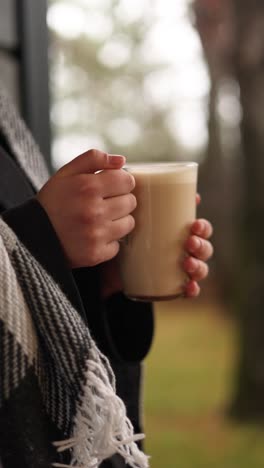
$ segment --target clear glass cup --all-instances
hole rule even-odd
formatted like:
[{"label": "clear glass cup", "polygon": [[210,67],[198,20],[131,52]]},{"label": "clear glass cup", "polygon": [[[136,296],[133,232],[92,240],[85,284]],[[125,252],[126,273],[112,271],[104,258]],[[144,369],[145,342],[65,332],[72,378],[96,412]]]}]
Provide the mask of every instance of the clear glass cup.
[{"label": "clear glass cup", "polygon": [[198,164],[194,162],[181,162],[179,163],[149,163],[127,164],[124,169],[130,172],[135,177],[136,185],[134,193],[137,199],[137,207],[133,213],[136,224],[134,229],[121,243],[119,258],[120,272],[123,284],[124,293],[133,300],[152,301],[167,300],[175,298],[182,294],[187,278],[182,265],[185,254],[184,245],[190,231],[190,227],[196,216],[196,199]]}]

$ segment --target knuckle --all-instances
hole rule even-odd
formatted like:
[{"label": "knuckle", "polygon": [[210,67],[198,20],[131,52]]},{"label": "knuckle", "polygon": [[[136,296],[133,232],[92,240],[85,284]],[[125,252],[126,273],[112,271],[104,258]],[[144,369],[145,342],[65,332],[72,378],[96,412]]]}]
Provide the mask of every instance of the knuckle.
[{"label": "knuckle", "polygon": [[86,191],[88,183],[87,180],[88,179],[86,175],[84,174],[79,174],[77,175],[76,175],[74,180],[77,193],[81,193]]},{"label": "knuckle", "polygon": [[91,219],[95,224],[99,225],[103,222],[105,215],[105,210],[103,204],[103,203],[98,201],[98,202],[93,204],[90,208],[91,215],[90,213]]},{"label": "knuckle", "polygon": [[97,183],[93,181],[86,185],[85,195],[89,197],[95,197],[97,196],[99,192],[99,188]]},{"label": "knuckle", "polygon": [[128,175],[127,182],[129,189],[129,191],[133,191],[135,187],[136,183],[135,184],[135,179],[133,175],[127,172],[126,171],[127,177]]},{"label": "knuckle", "polygon": [[134,194],[130,193],[129,195],[130,199],[131,211],[135,210],[135,209],[137,206],[137,200]]},{"label": "knuckle", "polygon": [[109,170],[102,174],[105,180],[106,184],[107,183],[117,187],[121,186],[123,191],[127,193],[128,193],[132,192],[135,186],[135,180],[133,176],[129,173],[126,171],[122,169],[117,169],[113,170]]},{"label": "knuckle", "polygon": [[203,241],[201,245],[200,252],[199,251],[201,259],[202,260],[207,260],[212,257],[213,251],[213,247],[211,243],[207,241]]},{"label": "knuckle", "polygon": [[77,218],[77,223],[81,225],[86,225],[90,223],[90,218],[89,213],[86,212],[88,211],[82,210],[78,213]]},{"label": "knuckle", "polygon": [[204,228],[203,227],[203,232],[204,236],[208,238],[212,236],[213,232],[213,227],[210,221],[207,220],[203,218],[202,220]]},{"label": "knuckle", "polygon": [[102,203],[98,203],[94,202],[95,203],[91,204],[81,211],[80,216],[79,214],[81,224],[89,225],[90,229],[93,229],[94,231],[98,230],[99,226],[101,226],[103,223],[105,215],[105,211]]},{"label": "knuckle", "polygon": [[110,182],[114,183],[112,184],[117,184],[121,182],[124,178],[124,171],[121,169],[111,169],[104,173],[104,176],[108,178]]},{"label": "knuckle", "polygon": [[99,151],[97,149],[93,148],[91,148],[88,152],[89,156],[92,157],[96,157],[98,155]]},{"label": "knuckle", "polygon": [[107,259],[109,259],[109,260],[115,257],[118,253],[120,249],[120,243],[117,241],[113,241],[111,244],[111,250],[110,248],[107,254]]},{"label": "knuckle", "polygon": [[194,250],[193,248],[193,252],[199,259],[203,259],[205,254],[206,249],[206,245],[204,240],[198,236],[193,236],[193,238],[192,240],[195,246]]},{"label": "knuckle", "polygon": [[90,159],[91,158],[96,158],[101,161],[99,162],[103,165],[110,163],[109,162],[109,154],[94,148],[93,148],[88,151]]},{"label": "knuckle", "polygon": [[214,252],[214,248],[212,244],[210,242],[206,243],[208,244],[208,254],[207,259],[209,259],[213,256]]},{"label": "knuckle", "polygon": [[135,221],[133,217],[134,216],[128,215],[127,216],[123,218],[118,221],[114,230],[112,234],[113,234],[113,239],[116,240],[120,239],[127,235],[128,234],[134,229],[135,225]]},{"label": "knuckle", "polygon": [[204,263],[203,266],[201,274],[202,275],[201,278],[203,279],[207,277],[209,272],[209,268],[207,264]]},{"label": "knuckle", "polygon": [[91,209],[83,209],[79,212],[78,219],[79,223],[82,225],[89,225],[93,224],[94,219],[93,218],[91,211]]},{"label": "knuckle", "polygon": [[86,247],[87,245],[87,257],[89,264],[89,266],[93,266],[97,264],[102,262],[103,258],[103,245],[104,243],[102,233],[100,230],[96,229],[90,229],[86,236],[85,241]]},{"label": "knuckle", "polygon": [[128,232],[130,232],[134,229],[135,225],[135,220],[133,216],[132,215],[128,215],[127,220],[127,226],[129,230]]},{"label": "knuckle", "polygon": [[113,257],[117,255],[120,249],[120,243],[117,241],[114,242],[113,253]]},{"label": "knuckle", "polygon": [[197,236],[195,236],[195,240],[197,247],[197,256],[200,257],[204,255],[204,252],[206,249],[205,241],[199,237]]},{"label": "knuckle", "polygon": [[89,226],[89,228],[87,234],[87,242],[90,247],[94,250],[96,250],[98,246],[101,242],[103,237],[102,229],[101,229],[96,225],[92,225],[94,226]]},{"label": "knuckle", "polygon": [[131,174],[125,170],[121,169],[119,171],[115,171],[116,175],[120,178],[120,180],[128,193],[132,191],[135,187],[135,179],[132,174]]},{"label": "knuckle", "polygon": [[95,218],[98,224],[103,224],[105,220],[106,213],[105,213],[106,211],[103,205],[103,203],[99,203],[96,209]]},{"label": "knuckle", "polygon": [[89,256],[89,266],[94,266],[102,262],[102,249],[98,247],[100,246],[96,246],[93,248],[89,249],[88,258]]},{"label": "knuckle", "polygon": [[197,278],[197,280],[201,280],[205,278],[208,275],[209,269],[207,264],[203,262],[199,262],[199,266],[196,274]]},{"label": "knuckle", "polygon": [[100,183],[99,185],[98,181],[94,175],[90,174],[84,175],[86,174],[82,174],[78,176],[78,187],[80,194],[85,196],[86,197],[90,197],[97,196],[99,193]]},{"label": "knuckle", "polygon": [[201,290],[199,285],[197,283],[196,286],[194,293],[194,297],[198,297],[200,294]]},{"label": "knuckle", "polygon": [[105,163],[106,165],[109,161],[109,157],[108,153],[106,153],[97,149],[93,148],[91,149],[90,149],[88,153],[89,153],[90,157],[94,158],[98,158],[103,161],[102,162],[103,164]]}]

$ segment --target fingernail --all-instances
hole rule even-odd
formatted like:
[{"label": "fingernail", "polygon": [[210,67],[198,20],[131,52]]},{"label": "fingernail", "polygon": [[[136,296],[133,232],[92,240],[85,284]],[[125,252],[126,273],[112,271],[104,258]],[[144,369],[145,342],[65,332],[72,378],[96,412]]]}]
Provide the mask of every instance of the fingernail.
[{"label": "fingernail", "polygon": [[125,157],[121,155],[108,155],[109,159],[109,163],[112,165],[117,166],[121,166],[125,164]]},{"label": "fingernail", "polygon": [[197,267],[195,263],[194,262],[193,260],[191,264],[187,266],[187,269],[188,273],[193,273],[195,272]]},{"label": "fingernail", "polygon": [[194,254],[198,252],[197,251],[201,248],[202,244],[201,240],[197,237],[192,240],[192,244],[189,249],[189,253],[190,252]]},{"label": "fingernail", "polygon": [[202,234],[204,229],[204,225],[200,222],[197,227],[195,231],[196,231],[196,234],[200,235]]},{"label": "fingernail", "polygon": [[196,249],[197,249],[201,248],[202,244],[202,240],[201,239],[196,237],[195,240],[195,245]]}]

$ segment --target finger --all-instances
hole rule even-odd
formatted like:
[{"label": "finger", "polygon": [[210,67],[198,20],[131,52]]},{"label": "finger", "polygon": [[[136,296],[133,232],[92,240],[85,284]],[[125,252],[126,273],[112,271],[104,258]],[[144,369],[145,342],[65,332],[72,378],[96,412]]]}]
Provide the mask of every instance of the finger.
[{"label": "finger", "polygon": [[119,251],[120,245],[118,241],[112,241],[114,242],[105,243],[99,247],[94,248],[92,250],[88,248],[88,243],[86,242],[80,250],[78,257],[76,255],[75,261],[71,263],[71,268],[78,268],[90,266],[94,266],[105,262],[115,257]]},{"label": "finger", "polygon": [[212,236],[213,232],[213,228],[210,222],[204,219],[198,219],[192,224],[191,231],[192,233],[196,235],[205,239],[209,239]]},{"label": "finger", "polygon": [[188,257],[184,260],[183,265],[183,267],[185,271],[190,277],[191,279],[196,281],[200,281],[206,278],[208,274],[209,270],[208,265],[202,261],[199,260],[193,257]]},{"label": "finger", "polygon": [[125,195],[108,198],[104,200],[105,208],[105,210],[107,214],[108,219],[113,220],[113,221],[124,217],[128,215],[136,208],[137,204],[136,197],[132,194],[130,193]]},{"label": "finger", "polygon": [[102,187],[102,194],[103,198],[116,197],[114,196],[124,195],[130,193],[134,189],[135,185],[135,180],[133,176],[126,171],[122,170],[107,170],[99,173],[97,177],[100,182],[100,186]]},{"label": "finger", "polygon": [[134,216],[129,215],[127,216],[122,218],[111,223],[111,227],[109,229],[109,236],[110,242],[115,240],[119,240],[123,238],[127,235],[134,229],[135,225],[135,221],[133,217]]},{"label": "finger", "polygon": [[200,293],[200,288],[198,284],[194,281],[192,280],[187,283],[185,287],[185,296],[189,298],[193,298],[198,296]]},{"label": "finger", "polygon": [[114,258],[118,254],[120,247],[120,245],[118,241],[112,241],[105,246],[104,251],[104,258],[103,262],[105,262],[110,260]]},{"label": "finger", "polygon": [[197,236],[193,235],[186,240],[185,247],[186,251],[191,254],[197,258],[204,261],[208,260],[212,255],[213,253],[213,248],[212,244],[208,241]]},{"label": "finger", "polygon": [[100,170],[109,169],[120,169],[125,163],[125,157],[120,155],[110,155],[104,152],[94,149],[92,149],[82,154],[74,159],[64,166],[58,171],[57,175],[61,176],[65,176],[74,175],[85,173],[94,173]]},{"label": "finger", "polygon": [[201,202],[201,197],[199,193],[197,193],[196,196],[196,203],[198,206]]}]

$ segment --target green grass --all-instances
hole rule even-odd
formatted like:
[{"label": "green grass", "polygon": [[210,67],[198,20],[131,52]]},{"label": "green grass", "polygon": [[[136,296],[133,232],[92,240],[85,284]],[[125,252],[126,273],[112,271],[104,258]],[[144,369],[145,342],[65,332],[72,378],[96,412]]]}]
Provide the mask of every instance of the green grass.
[{"label": "green grass", "polygon": [[236,355],[236,336],[232,321],[225,318],[222,310],[218,307],[185,300],[169,303],[159,304],[156,311],[156,332],[152,350],[146,362],[145,391],[145,406],[146,450],[151,456],[151,468],[264,468],[264,432],[256,427],[239,426],[231,423],[225,416],[225,409],[231,395],[233,372]]}]

